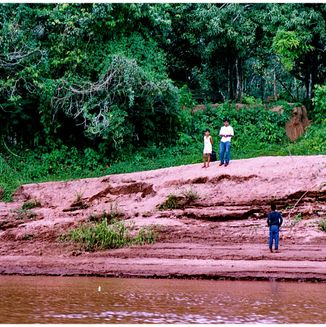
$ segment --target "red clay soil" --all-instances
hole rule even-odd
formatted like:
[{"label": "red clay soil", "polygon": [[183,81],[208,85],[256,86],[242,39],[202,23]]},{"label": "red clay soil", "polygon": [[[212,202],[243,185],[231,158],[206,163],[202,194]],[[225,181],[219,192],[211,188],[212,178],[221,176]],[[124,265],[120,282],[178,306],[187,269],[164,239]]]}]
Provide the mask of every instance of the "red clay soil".
[{"label": "red clay soil", "polygon": [[[220,167],[215,162],[207,169],[202,169],[200,164],[181,166],[150,171],[63,182],[53,182],[24,185],[17,191],[11,203],[0,203],[0,274],[43,275],[84,275],[163,278],[262,279],[326,281],[326,233],[319,229],[318,223],[326,217],[326,156],[312,156],[266,157],[232,161],[228,167]],[[59,236],[81,223],[116,206],[122,212],[127,223],[133,223],[137,227],[155,225],[158,236],[156,244],[93,252],[85,252],[79,245],[60,241]],[[268,229],[265,223],[271,201],[276,203],[285,218],[281,232],[280,253],[270,253],[267,245]],[[182,207],[174,210],[161,210],[157,208],[167,199],[168,194],[174,194],[181,199]],[[41,206],[28,210],[22,210],[22,205],[29,200],[37,200]],[[190,190],[198,194],[199,198],[194,201],[186,201],[184,193]]]}]

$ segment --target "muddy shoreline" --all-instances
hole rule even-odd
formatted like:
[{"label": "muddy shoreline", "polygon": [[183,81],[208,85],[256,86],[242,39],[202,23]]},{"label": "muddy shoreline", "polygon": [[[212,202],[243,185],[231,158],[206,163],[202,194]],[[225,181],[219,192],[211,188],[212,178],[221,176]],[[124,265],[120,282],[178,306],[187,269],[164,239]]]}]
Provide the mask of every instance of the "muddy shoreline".
[{"label": "muddy shoreline", "polygon": [[[54,182],[24,185],[16,193],[12,203],[0,203],[0,275],[96,276],[107,277],[255,280],[268,280],[326,282],[326,233],[318,228],[319,221],[326,218],[326,156],[268,157],[233,161],[229,167],[220,169],[216,162],[208,169],[201,169],[199,164],[169,168],[152,171],[65,182]],[[154,225],[158,236],[155,244],[120,249],[91,252],[84,251],[78,245],[59,241],[59,237],[71,229],[88,220],[90,216],[108,210],[113,204],[118,206],[126,223],[134,224],[137,228]],[[271,200],[276,203],[284,215],[284,224],[281,230],[280,253],[270,253],[267,245],[268,229],[265,223]],[[198,200],[173,210],[158,210],[159,205],[163,203],[169,194],[179,195],[190,189],[198,194]],[[21,209],[24,203],[32,199],[37,200],[40,205],[28,211]],[[83,207],[76,207],[76,194],[82,195]]]}]

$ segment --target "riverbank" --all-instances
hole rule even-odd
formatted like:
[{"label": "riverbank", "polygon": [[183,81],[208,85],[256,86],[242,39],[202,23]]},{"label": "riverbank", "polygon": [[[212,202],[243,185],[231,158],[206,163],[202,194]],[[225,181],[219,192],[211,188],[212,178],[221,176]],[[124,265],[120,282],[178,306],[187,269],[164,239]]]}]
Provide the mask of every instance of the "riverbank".
[{"label": "riverbank", "polygon": [[[214,162],[209,169],[202,169],[200,164],[181,166],[150,171],[63,182],[54,182],[24,185],[16,193],[12,203],[0,203],[0,274],[41,275],[61,275],[66,276],[83,275],[161,278],[257,279],[326,281],[326,233],[319,229],[319,222],[326,218],[326,156],[266,157],[232,161],[229,167],[220,167]],[[113,206],[123,214],[123,219],[139,228],[145,226],[154,225],[158,236],[156,244],[93,252],[85,252],[75,244],[63,242],[58,239],[70,229],[104,211],[112,210]],[[280,253],[270,253],[267,244],[268,231],[265,219],[272,201],[277,204],[285,219],[281,232]],[[172,193],[183,203],[178,209],[157,209]],[[198,198],[190,202],[184,202],[184,194],[190,191]],[[32,200],[39,204],[36,208],[23,209],[23,205]],[[73,205],[77,197],[84,205],[79,208]]]}]

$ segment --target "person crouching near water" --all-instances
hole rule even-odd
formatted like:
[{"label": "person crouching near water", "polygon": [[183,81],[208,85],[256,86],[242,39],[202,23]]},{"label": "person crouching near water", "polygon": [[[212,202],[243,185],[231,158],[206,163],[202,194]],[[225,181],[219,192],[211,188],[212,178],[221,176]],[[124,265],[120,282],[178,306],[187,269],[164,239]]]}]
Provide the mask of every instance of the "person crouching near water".
[{"label": "person crouching near water", "polygon": [[275,239],[275,251],[278,251],[279,239],[279,229],[283,222],[283,220],[282,216],[280,212],[276,211],[276,205],[272,203],[271,208],[272,211],[268,214],[267,223],[269,227],[269,248],[272,253],[273,251],[273,242]]},{"label": "person crouching near water", "polygon": [[228,166],[230,159],[231,139],[234,135],[234,132],[232,127],[230,126],[229,121],[226,117],[224,120],[224,126],[221,127],[219,135],[222,137],[220,143],[220,162],[219,166],[221,166],[225,163],[225,167]]},{"label": "person crouching near water", "polygon": [[[211,136],[210,135],[210,130],[208,129],[205,130],[204,141],[203,159],[203,163],[204,163],[202,168],[208,168],[210,163],[211,156],[212,150],[213,140]],[[207,166],[206,163],[206,159],[207,161]]]}]

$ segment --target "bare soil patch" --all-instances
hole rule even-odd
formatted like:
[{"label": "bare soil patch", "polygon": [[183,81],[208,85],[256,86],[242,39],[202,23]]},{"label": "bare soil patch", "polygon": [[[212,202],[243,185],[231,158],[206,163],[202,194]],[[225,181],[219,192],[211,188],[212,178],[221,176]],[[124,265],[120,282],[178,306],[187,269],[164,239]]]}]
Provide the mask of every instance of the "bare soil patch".
[{"label": "bare soil patch", "polygon": [[[153,277],[262,279],[307,280],[326,281],[326,233],[318,229],[319,221],[326,218],[326,155],[315,156],[269,157],[232,161],[228,167],[220,167],[214,162],[209,169],[202,169],[200,164],[168,168],[150,171],[71,181],[23,185],[17,192],[12,203],[0,203],[0,274],[87,275]],[[60,241],[60,236],[84,221],[89,221],[90,217],[101,217],[102,212],[109,212],[113,207],[123,214],[122,218],[138,227],[154,225],[159,237],[155,244],[94,252],[83,252],[77,245]],[[285,219],[281,230],[280,253],[270,253],[267,245],[268,229],[266,225],[266,217],[271,202],[276,202]],[[192,201],[185,201],[181,207],[173,210],[157,208],[172,194],[180,198],[190,190],[199,196]],[[23,204],[33,198],[41,205],[21,212]],[[22,218],[17,216],[19,212],[27,214]]]}]

